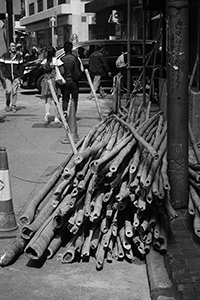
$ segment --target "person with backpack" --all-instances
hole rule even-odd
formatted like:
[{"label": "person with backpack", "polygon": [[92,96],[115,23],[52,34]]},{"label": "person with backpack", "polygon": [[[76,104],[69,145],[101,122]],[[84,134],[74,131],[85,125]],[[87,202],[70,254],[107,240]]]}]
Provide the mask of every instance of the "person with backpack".
[{"label": "person with backpack", "polygon": [[75,111],[77,111],[78,104],[79,88],[79,81],[81,77],[82,73],[80,67],[80,63],[78,59],[72,52],[73,46],[72,42],[67,41],[64,45],[65,56],[62,57],[61,60],[63,64],[60,68],[60,71],[66,82],[62,87],[62,95],[63,107],[62,105],[64,115],[67,117],[70,97],[71,95],[74,102],[75,106]]},{"label": "person with backpack", "polygon": [[[93,79],[93,84],[95,92],[99,91],[100,94],[103,99],[106,95],[107,95],[101,85],[101,77],[107,75],[112,76],[112,74],[107,63],[106,57],[104,53],[103,45],[100,43],[98,43],[95,47],[95,51],[90,55],[89,60],[89,70],[91,75]],[[94,99],[94,96],[91,90],[89,97],[87,98],[90,100]]]},{"label": "person with backpack", "polygon": [[[76,114],[78,106],[79,88],[79,81],[82,75],[81,64],[81,63],[77,56],[72,53],[73,46],[72,42],[68,41],[64,44],[65,57],[64,55],[61,59],[61,60],[63,64],[60,67],[60,72],[64,78],[66,82],[62,87],[61,85],[62,97],[62,105],[63,113],[67,121],[68,117],[68,109],[70,98],[71,95],[71,101],[75,102],[74,103],[75,115],[73,116],[74,122],[72,123],[76,124]],[[61,140],[62,143],[69,143],[68,139],[63,139],[65,140]],[[78,136],[74,137],[75,141],[76,143],[78,139]]]}]

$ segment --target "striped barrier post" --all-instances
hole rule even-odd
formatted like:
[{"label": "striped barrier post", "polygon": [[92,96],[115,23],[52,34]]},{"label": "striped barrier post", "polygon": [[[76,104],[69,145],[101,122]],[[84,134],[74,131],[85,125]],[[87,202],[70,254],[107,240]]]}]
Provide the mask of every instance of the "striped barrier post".
[{"label": "striped barrier post", "polygon": [[0,238],[15,237],[16,235],[16,230],[18,227],[17,225],[13,207],[12,198],[11,187],[9,170],[7,154],[6,149],[5,147],[0,147]]}]

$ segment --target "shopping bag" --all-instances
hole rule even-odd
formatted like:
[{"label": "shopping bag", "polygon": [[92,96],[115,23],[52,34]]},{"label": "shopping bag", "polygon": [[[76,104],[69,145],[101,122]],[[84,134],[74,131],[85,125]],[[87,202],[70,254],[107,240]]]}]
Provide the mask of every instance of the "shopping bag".
[{"label": "shopping bag", "polygon": [[58,67],[56,65],[55,70],[56,74],[55,75],[55,80],[59,85],[63,85],[67,82],[66,81],[63,76],[62,76]]}]

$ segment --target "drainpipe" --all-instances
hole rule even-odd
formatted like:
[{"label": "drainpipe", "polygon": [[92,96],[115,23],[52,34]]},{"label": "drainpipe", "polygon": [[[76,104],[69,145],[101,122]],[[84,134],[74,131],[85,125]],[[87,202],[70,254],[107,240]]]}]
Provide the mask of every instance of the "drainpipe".
[{"label": "drainpipe", "polygon": [[[200,32],[200,18],[198,17],[198,22],[197,37],[197,59],[198,57],[197,64],[197,92],[199,92],[200,80],[200,65],[199,61],[200,57],[200,36],[199,38]],[[198,15],[199,17],[200,15],[200,3],[199,0],[197,4],[198,6]]]},{"label": "drainpipe", "polygon": [[174,208],[182,208],[187,206],[188,200],[188,69],[189,61],[188,57],[189,53],[188,44],[189,37],[188,28],[188,0],[176,1],[178,0],[170,0],[168,3],[168,40],[167,63],[167,102],[168,142],[168,168],[171,187],[171,201]]},{"label": "drainpipe", "polygon": [[130,0],[128,0],[127,5],[127,100],[128,102],[130,98],[130,94],[131,86],[130,87],[131,79],[131,60],[130,41],[131,31],[130,29],[131,25],[130,26],[131,21],[130,14],[131,16]]},{"label": "drainpipe", "polygon": [[143,35],[143,106],[146,107],[146,13],[144,9],[142,12],[142,19]]}]

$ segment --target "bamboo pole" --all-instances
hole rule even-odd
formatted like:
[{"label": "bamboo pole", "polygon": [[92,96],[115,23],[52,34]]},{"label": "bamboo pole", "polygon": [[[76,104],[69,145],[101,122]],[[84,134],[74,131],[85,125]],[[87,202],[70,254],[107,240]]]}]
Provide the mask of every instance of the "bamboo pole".
[{"label": "bamboo pole", "polygon": [[88,69],[85,69],[85,73],[91,89],[94,96],[96,107],[101,121],[102,119],[103,121],[103,115],[100,108],[98,101],[98,98],[96,92],[95,92],[93,84],[89,73]]},{"label": "bamboo pole", "polygon": [[60,116],[66,133],[69,139],[72,149],[73,153],[76,154],[77,152],[76,146],[71,132],[70,127],[69,127],[63,114],[63,112],[60,106],[60,104],[59,102],[53,86],[51,79],[49,79],[48,82],[51,93],[55,104],[58,110]]}]

